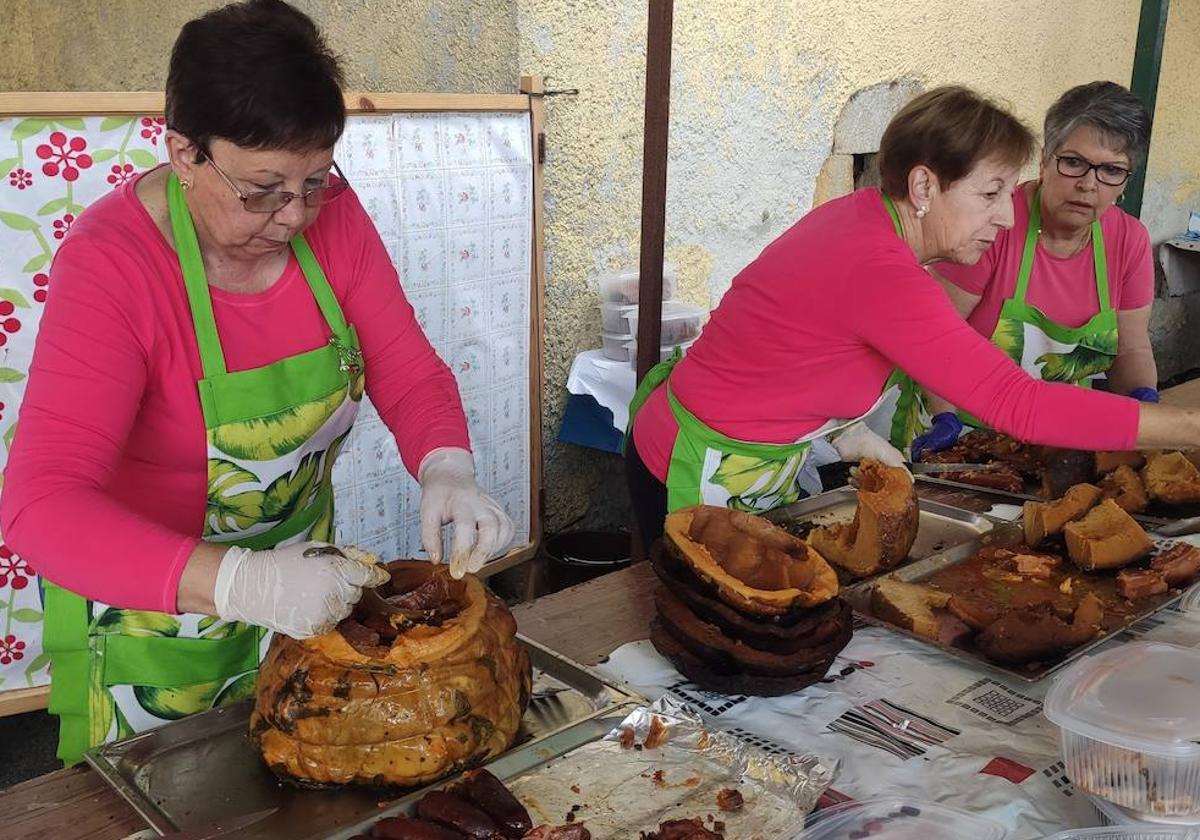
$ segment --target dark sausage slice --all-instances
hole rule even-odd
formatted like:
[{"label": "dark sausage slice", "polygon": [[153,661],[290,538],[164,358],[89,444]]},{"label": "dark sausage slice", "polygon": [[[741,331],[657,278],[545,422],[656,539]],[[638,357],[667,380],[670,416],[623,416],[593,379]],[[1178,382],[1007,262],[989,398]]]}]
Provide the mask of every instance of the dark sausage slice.
[{"label": "dark sausage slice", "polygon": [[427,821],[405,817],[395,817],[381,820],[371,828],[371,836],[380,840],[464,840],[464,835],[458,832]]},{"label": "dark sausage slice", "polygon": [[511,840],[519,840],[534,827],[526,809],[496,777],[484,768],[467,772],[464,777],[462,788],[472,803],[482,810],[495,821],[505,836]]},{"label": "dark sausage slice", "polygon": [[422,819],[452,828],[477,840],[504,840],[504,836],[499,830],[496,824],[487,814],[470,803],[466,798],[443,791],[432,791],[424,796],[417,804],[417,812]]}]

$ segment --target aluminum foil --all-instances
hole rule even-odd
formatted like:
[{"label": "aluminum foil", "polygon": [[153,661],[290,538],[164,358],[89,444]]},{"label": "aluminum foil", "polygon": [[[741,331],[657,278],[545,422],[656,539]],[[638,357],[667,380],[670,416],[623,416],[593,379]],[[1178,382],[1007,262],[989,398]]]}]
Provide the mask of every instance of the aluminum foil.
[{"label": "aluminum foil", "polygon": [[[528,808],[535,823],[583,822],[596,840],[607,838],[626,840],[657,830],[663,820],[699,818],[711,830],[721,822],[726,840],[798,837],[810,812],[832,779],[834,766],[814,756],[773,755],[726,732],[707,728],[696,713],[675,699],[665,696],[650,707],[638,707],[604,737],[507,782],[510,789]],[[717,795],[726,788],[738,791],[745,803],[736,811],[721,811]],[[653,728],[658,734],[656,745],[645,746]]]}]

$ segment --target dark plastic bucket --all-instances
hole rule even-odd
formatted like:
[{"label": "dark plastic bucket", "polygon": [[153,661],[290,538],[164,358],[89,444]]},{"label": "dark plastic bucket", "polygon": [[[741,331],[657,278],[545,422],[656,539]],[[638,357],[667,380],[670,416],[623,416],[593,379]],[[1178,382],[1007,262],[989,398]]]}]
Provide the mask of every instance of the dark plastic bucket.
[{"label": "dark plastic bucket", "polygon": [[629,533],[614,531],[577,530],[558,533],[545,540],[544,549],[547,558],[546,571],[546,582],[552,591],[558,591],[629,566],[631,562],[631,538]]}]

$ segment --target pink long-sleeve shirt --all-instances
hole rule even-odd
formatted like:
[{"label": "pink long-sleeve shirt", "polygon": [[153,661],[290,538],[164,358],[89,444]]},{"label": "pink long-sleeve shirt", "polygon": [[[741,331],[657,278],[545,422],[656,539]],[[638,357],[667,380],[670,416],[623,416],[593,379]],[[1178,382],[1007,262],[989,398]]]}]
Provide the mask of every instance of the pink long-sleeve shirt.
[{"label": "pink long-sleeve shirt", "polygon": [[[992,247],[973,265],[938,264],[935,269],[952,283],[969,293],[980,297],[980,301],[967,320],[979,332],[990,339],[995,330],[1004,300],[1014,297],[1030,219],[1030,199],[1034,188],[1027,183],[1013,195],[1014,228],[999,233]],[[1045,250],[1039,243],[1035,252],[1027,293],[1027,302],[1041,311],[1054,322],[1070,327],[1080,327],[1101,310],[1097,292],[1093,249],[1087,246],[1071,257],[1059,257]],[[1099,218],[1106,251],[1110,302],[1113,309],[1120,311],[1139,309],[1151,305],[1154,295],[1154,273],[1149,232],[1138,220],[1114,205]]]},{"label": "pink long-sleeve shirt", "polygon": [[[95,203],[78,219],[54,258],[51,293],[40,325],[27,388],[5,474],[0,516],[6,543],[49,580],[92,599],[128,608],[175,612],[177,586],[187,559],[202,535],[207,483],[206,435],[196,384],[203,373],[178,258],[128,183]],[[306,235],[349,322],[357,328],[364,354],[367,393],[394,435],[407,468],[414,475],[423,457],[437,447],[468,447],[466,421],[454,376],[429,344],[401,287],[385,246],[352,189],[322,208]],[[216,323],[229,371],[246,370],[325,345],[331,333],[293,255],[279,279],[263,293],[237,294],[210,287]]]},{"label": "pink long-sleeve shirt", "polygon": [[[832,418],[856,418],[873,406],[893,368],[901,368],[930,390],[1000,430],[1029,442],[1087,449],[1129,449],[1134,447],[1138,424],[1138,403],[1124,397],[1033,379],[959,316],[945,293],[896,233],[877,190],[864,189],[816,208],[767,247],[758,258],[738,274],[696,342],[673,372],[669,384],[681,403],[707,425],[735,440],[789,444],[816,430]],[[636,417],[632,435],[639,454],[653,475],[664,481],[677,430],[663,388],[658,388]]]}]

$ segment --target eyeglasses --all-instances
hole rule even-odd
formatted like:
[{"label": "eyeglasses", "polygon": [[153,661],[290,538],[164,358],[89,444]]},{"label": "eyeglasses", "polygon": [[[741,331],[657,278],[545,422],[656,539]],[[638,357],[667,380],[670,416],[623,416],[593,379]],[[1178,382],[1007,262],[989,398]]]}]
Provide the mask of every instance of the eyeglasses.
[{"label": "eyeglasses", "polygon": [[1085,176],[1094,169],[1098,182],[1110,186],[1122,186],[1133,173],[1129,169],[1112,164],[1094,164],[1083,158],[1071,155],[1054,155],[1058,172],[1062,175],[1074,178],[1080,178]]},{"label": "eyeglasses", "polygon": [[301,193],[279,190],[270,190],[258,191],[247,194],[242,192],[206,152],[204,157],[240,200],[245,210],[254,213],[274,213],[284,208],[295,199],[300,198],[308,208],[315,208],[327,203],[347,189],[348,182],[335,161],[330,174],[336,174],[339,179],[307,190]]}]

